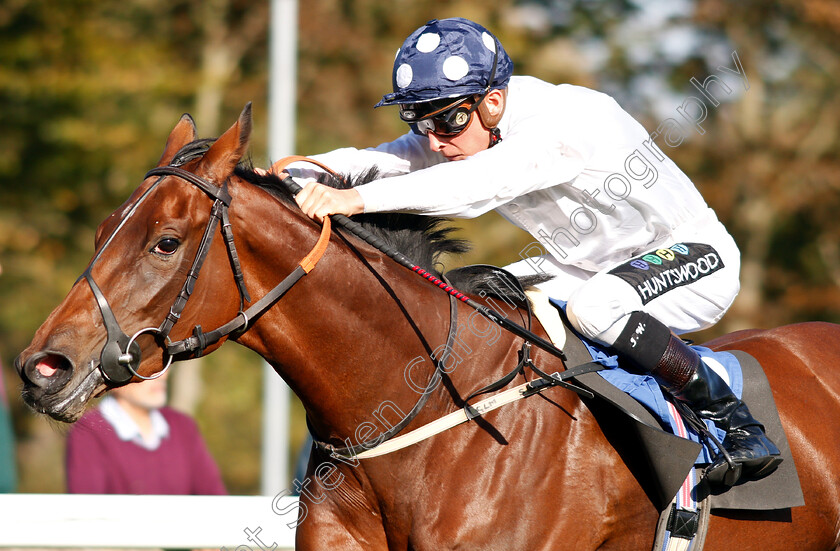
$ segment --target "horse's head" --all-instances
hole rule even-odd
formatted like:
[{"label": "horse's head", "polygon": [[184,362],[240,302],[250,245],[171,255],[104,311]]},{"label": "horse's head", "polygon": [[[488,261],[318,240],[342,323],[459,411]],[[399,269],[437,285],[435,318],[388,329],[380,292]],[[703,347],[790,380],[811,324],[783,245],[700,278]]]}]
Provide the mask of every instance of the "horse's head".
[{"label": "horse's head", "polygon": [[[110,388],[153,376],[165,370],[172,358],[171,342],[186,338],[195,324],[176,324],[180,320],[196,320],[195,302],[216,304],[217,316],[236,316],[238,299],[235,285],[215,285],[212,296],[208,286],[194,285],[204,254],[226,254],[223,240],[211,238],[229,199],[226,183],[247,149],[251,126],[250,103],[235,124],[215,142],[196,140],[196,128],[191,118],[185,114],[169,135],[160,162],[128,200],[97,228],[94,258],[63,301],[37,331],[29,347],[14,361],[23,382],[23,398],[32,408],[59,420],[73,422],[80,416],[90,398]],[[204,268],[203,279],[232,278],[229,264]],[[229,298],[219,287],[233,289]],[[226,268],[227,276],[212,272]],[[203,295],[187,303],[189,295]],[[217,319],[202,318],[205,323],[215,323]]]}]

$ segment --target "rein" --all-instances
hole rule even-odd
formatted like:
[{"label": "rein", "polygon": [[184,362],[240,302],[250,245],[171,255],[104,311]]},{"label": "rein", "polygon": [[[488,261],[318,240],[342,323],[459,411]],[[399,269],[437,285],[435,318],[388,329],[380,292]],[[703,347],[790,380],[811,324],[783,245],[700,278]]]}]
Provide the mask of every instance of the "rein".
[{"label": "rein", "polygon": [[[159,177],[131,207],[79,279],[86,278],[98,304],[107,333],[107,338],[100,355],[99,369],[107,383],[114,387],[125,385],[134,378],[151,379],[162,376],[170,367],[175,356],[191,353],[199,358],[207,347],[234,333],[240,335],[248,330],[252,321],[270,308],[293,286],[313,269],[324,254],[331,235],[331,219],[384,254],[423,277],[450,295],[450,324],[446,347],[442,356],[434,361],[435,371],[420,398],[409,413],[398,423],[374,439],[354,446],[338,447],[315,439],[315,446],[335,458],[359,456],[372,457],[372,449],[386,441],[392,441],[387,451],[379,451],[375,456],[402,448],[506,403],[540,392],[546,388],[560,385],[586,396],[591,393],[564,381],[594,368],[587,364],[562,373],[547,374],[539,370],[530,359],[531,342],[565,361],[566,357],[562,351],[527,329],[508,320],[497,312],[476,302],[447,283],[419,267],[398,251],[355,222],[342,215],[333,215],[324,219],[320,236],[312,250],[303,258],[295,269],[262,298],[245,309],[245,303],[251,301],[246,285],[236,249],[228,212],[232,199],[229,193],[227,180],[220,186],[216,186],[196,175],[177,166],[162,166],[150,170],[144,178]],[[174,176],[194,185],[214,200],[209,219],[194,259],[181,290],[160,326],[144,328],[129,337],[121,328],[107,300],[92,276],[92,270],[104,251],[138,208],[167,176]],[[501,389],[528,365],[540,378],[505,392],[505,398],[494,406],[497,396],[481,401],[473,407],[467,403],[464,410],[431,424],[440,429],[435,432],[424,426],[397,439],[391,439],[406,427],[418,414],[439,382],[457,331],[457,299],[472,307],[488,319],[525,340],[520,351],[520,361],[514,370],[499,380],[471,394],[465,402],[480,394]],[[209,252],[219,222],[240,298],[239,312],[232,320],[209,332],[204,332],[200,325],[193,327],[192,336],[176,342],[170,340],[169,335],[191,296],[200,271]],[[137,338],[146,333],[153,335],[167,356],[163,370],[148,377],[137,373],[142,357]],[[301,156],[290,156],[276,163],[271,169],[280,171],[292,162],[303,161],[315,164],[335,175],[333,171],[319,162]],[[280,181],[294,197],[302,188],[290,176]],[[528,307],[528,320],[532,316]]]},{"label": "rein", "polygon": [[[477,302],[414,263],[406,256],[345,215],[333,214],[324,219],[332,218],[336,223],[398,263],[410,269],[447,293],[452,303],[449,335],[444,357],[435,363],[435,372],[420,398],[408,415],[392,428],[369,441],[352,446],[338,447],[315,438],[314,431],[308,426],[315,447],[337,459],[355,457],[364,458],[378,456],[413,444],[492,409],[519,399],[541,392],[550,387],[561,386],[589,399],[594,396],[591,392],[566,381],[582,374],[603,369],[602,365],[592,362],[551,374],[543,372],[530,359],[531,342],[565,362],[567,358],[563,351],[526,328],[510,321],[501,314]],[[456,412],[398,438],[390,440],[398,433],[417,415],[441,377],[442,366],[451,347],[456,319],[456,299],[467,304],[491,321],[524,340],[520,353],[520,361],[512,371],[497,381],[474,392],[465,401],[463,411]],[[469,400],[481,394],[498,390],[510,383],[517,374],[523,373],[526,365],[540,378],[505,392],[505,400],[494,406],[497,395],[480,402],[474,407],[469,405]],[[335,172],[320,162],[303,156],[289,156],[273,164],[271,171],[279,174],[292,162],[307,162],[318,166],[336,177]],[[293,197],[303,189],[290,175],[280,180]],[[521,290],[519,282],[509,273],[501,271]],[[386,441],[390,442],[386,451],[373,451]],[[529,326],[532,313],[526,298]]]},{"label": "rein", "polygon": [[[349,231],[401,265],[413,271],[452,296],[476,310],[483,316],[510,332],[531,342],[540,348],[552,354],[565,362],[567,358],[564,352],[551,343],[527,329],[515,323],[510,321],[501,314],[490,308],[475,301],[468,296],[417,265],[406,256],[360,225],[343,214],[334,214],[329,216],[335,223]],[[327,170],[331,173],[336,174],[319,162],[302,156],[290,156],[279,161],[272,166],[272,172],[279,172],[293,162],[300,161],[309,162]],[[280,181],[294,197],[303,188],[288,175]]]}]

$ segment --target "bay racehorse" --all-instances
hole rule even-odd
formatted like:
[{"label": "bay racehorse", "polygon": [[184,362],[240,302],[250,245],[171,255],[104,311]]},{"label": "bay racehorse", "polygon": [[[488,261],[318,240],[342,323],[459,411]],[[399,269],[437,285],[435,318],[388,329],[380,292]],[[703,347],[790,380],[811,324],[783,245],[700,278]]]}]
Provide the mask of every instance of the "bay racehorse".
[{"label": "bay racehorse", "polygon": [[[89,400],[115,386],[160,372],[171,360],[211,352],[230,339],[262,355],[302,400],[314,436],[336,446],[370,441],[408,414],[425,390],[429,398],[406,430],[416,428],[464,406],[464,398],[517,365],[523,340],[462,306],[454,312],[448,295],[348,233],[334,233],[318,247],[323,228],[303,215],[274,178],[239,166],[248,146],[251,122],[250,105],[218,141],[198,140],[192,119],[185,115],[171,132],[158,165],[130,197],[98,227],[92,263],[16,361],[28,405],[63,422],[77,420]],[[539,396],[521,400],[386,456],[352,461],[331,459],[322,449],[313,453],[296,521],[298,549],[375,550],[540,550],[651,549],[658,511],[615,448],[634,445],[619,434],[606,435],[581,397],[557,386]],[[840,505],[840,326],[811,322],[771,330],[736,333],[709,344],[716,348],[741,349],[758,358],[766,369],[798,469],[806,504],[782,515],[767,513],[712,515],[705,550],[837,550]],[[367,217],[366,225],[432,270],[438,253],[460,248],[434,220],[384,215]],[[250,317],[242,312],[294,272],[298,283],[267,299],[264,311]],[[549,372],[562,369],[556,357],[534,348],[532,361]],[[498,300],[493,304],[506,317],[525,323],[526,314]],[[434,358],[447,360],[435,383]]]}]

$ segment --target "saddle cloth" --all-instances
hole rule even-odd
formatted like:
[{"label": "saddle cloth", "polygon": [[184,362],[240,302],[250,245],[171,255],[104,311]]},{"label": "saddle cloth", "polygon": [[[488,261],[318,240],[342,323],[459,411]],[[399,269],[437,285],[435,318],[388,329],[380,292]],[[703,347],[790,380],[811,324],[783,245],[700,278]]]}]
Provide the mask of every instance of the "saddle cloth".
[{"label": "saddle cloth", "polygon": [[[620,367],[617,355],[612,355],[608,348],[584,337],[570,328],[575,337],[585,345],[593,360],[608,368],[597,373],[617,388],[634,398],[654,415],[663,427],[670,429],[671,433],[679,435],[683,431],[682,436],[703,446],[694,464],[698,465],[711,463],[717,452],[692,427],[685,427],[685,433],[680,427],[680,423],[673,417],[674,409],[668,407],[668,400],[657,381],[651,375],[632,373]],[[715,352],[705,347],[694,345],[690,346],[701,356],[702,360],[726,382],[738,398],[742,398],[743,382],[741,366],[737,358],[729,352]],[[712,421],[704,420],[707,427],[720,442],[725,438],[725,431],[717,427]],[[556,308],[565,312],[565,302],[554,299],[548,301]]]},{"label": "saddle cloth", "polygon": [[[630,425],[637,434],[649,472],[637,473],[633,466],[629,465],[645,487],[645,478],[655,488],[646,488],[648,495],[661,510],[669,505],[692,468],[710,462],[717,452],[699,443],[699,439],[693,430],[687,439],[671,433],[672,422],[664,395],[651,376],[631,374],[618,367],[617,358],[592,343],[588,343],[571,328],[559,302],[551,301],[544,293],[530,288],[527,292],[535,314],[553,342],[567,353],[569,367],[595,360],[605,364],[607,369],[577,377],[576,382],[619,411],[622,416],[630,419]],[[785,509],[805,504],[795,466],[769,385],[761,367],[753,357],[741,351],[720,353],[698,346],[698,351],[710,367],[726,380],[736,394],[745,401],[753,414],[764,425],[768,435],[780,449],[783,461],[774,473],[762,479],[738,484],[730,489],[713,487],[701,482],[695,489],[695,501],[701,501],[709,495],[712,509],[768,510]],[[723,432],[715,427],[719,440],[723,440]]]}]

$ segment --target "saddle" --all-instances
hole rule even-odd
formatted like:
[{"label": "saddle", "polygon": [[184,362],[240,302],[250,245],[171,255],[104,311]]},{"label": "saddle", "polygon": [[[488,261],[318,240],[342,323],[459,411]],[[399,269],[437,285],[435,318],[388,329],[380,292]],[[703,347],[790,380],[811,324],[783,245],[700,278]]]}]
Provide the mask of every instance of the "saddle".
[{"label": "saddle", "polygon": [[[664,430],[661,422],[648,409],[606,380],[600,372],[583,374],[575,379],[579,385],[591,391],[596,397],[588,403],[608,438],[618,428],[631,430],[639,442],[637,457],[625,457],[625,452],[633,450],[618,450],[642,484],[654,504],[661,510],[667,508],[693,468],[701,451],[700,444]],[[804,498],[800,486],[797,472],[768,381],[758,361],[743,351],[730,351],[740,365],[743,381],[743,399],[757,418],[764,424],[768,435],[776,442],[784,459],[776,472],[762,479],[740,483],[730,488],[711,487],[701,481],[695,492],[698,503],[708,497],[712,509],[761,510],[784,509],[804,505]],[[548,302],[547,296],[538,291],[529,290],[528,295],[532,302],[534,312],[553,342],[567,353],[569,368],[593,360],[590,350],[570,325],[563,311]]]}]

